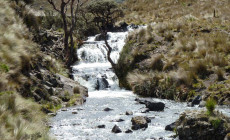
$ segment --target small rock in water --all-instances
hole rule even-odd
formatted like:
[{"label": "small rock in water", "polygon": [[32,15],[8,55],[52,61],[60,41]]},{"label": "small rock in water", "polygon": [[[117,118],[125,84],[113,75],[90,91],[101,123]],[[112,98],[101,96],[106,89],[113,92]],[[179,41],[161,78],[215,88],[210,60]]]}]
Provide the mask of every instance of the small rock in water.
[{"label": "small rock in water", "polygon": [[121,133],[122,132],[120,128],[116,125],[115,125],[112,130],[113,133]]},{"label": "small rock in water", "polygon": [[148,123],[152,122],[151,121],[149,118],[142,116],[135,116],[137,117],[133,117],[131,121],[132,123],[132,128],[131,126],[132,130],[136,130],[144,128],[148,128]]},{"label": "small rock in water", "polygon": [[133,115],[133,112],[131,111],[126,111],[126,115]]},{"label": "small rock in water", "polygon": [[105,108],[104,111],[108,111],[106,112],[111,111],[114,109],[109,108]]},{"label": "small rock in water", "polygon": [[52,116],[53,117],[57,115],[57,113],[48,113],[48,116]]},{"label": "small rock in water", "polygon": [[99,125],[96,127],[101,128],[105,128],[105,125]]},{"label": "small rock in water", "polygon": [[72,112],[72,114],[79,114],[76,112]]},{"label": "small rock in water", "polygon": [[133,133],[133,131],[129,129],[124,132],[126,133]]},{"label": "small rock in water", "polygon": [[165,127],[165,130],[169,131],[173,131],[176,127],[176,122],[174,122],[170,124]]},{"label": "small rock in water", "polygon": [[68,109],[65,108],[61,109],[61,111],[68,111],[66,110]]},{"label": "small rock in water", "polygon": [[118,119],[114,120],[111,120],[111,122],[121,122],[125,120],[122,119]]},{"label": "small rock in water", "polygon": [[165,104],[161,102],[154,102],[146,101],[145,106],[146,104],[146,108],[149,108],[150,111],[163,111],[165,107]]}]

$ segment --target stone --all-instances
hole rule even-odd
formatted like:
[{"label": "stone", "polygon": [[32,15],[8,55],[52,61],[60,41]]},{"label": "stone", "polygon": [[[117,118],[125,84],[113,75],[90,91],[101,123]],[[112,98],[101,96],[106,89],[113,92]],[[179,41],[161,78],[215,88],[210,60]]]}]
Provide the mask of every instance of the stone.
[{"label": "stone", "polygon": [[148,101],[145,103],[146,107],[147,108],[151,111],[163,111],[165,107],[165,104],[161,102],[150,102]]},{"label": "stone", "polygon": [[133,131],[129,129],[128,129],[124,132],[127,133],[133,133]]},{"label": "stone", "polygon": [[151,110],[148,108],[146,108],[142,110],[141,113],[147,113]]},{"label": "stone", "polygon": [[121,119],[117,119],[115,120],[110,121],[112,122],[123,122],[125,120]]},{"label": "stone", "polygon": [[78,114],[78,112],[72,112],[72,114]]},{"label": "stone", "polygon": [[199,105],[202,99],[200,95],[197,95],[192,101],[192,106],[197,105]]},{"label": "stone", "polygon": [[46,115],[53,117],[57,115],[57,113],[49,113]]},{"label": "stone", "polygon": [[105,128],[105,125],[99,125],[96,127],[101,128]]},{"label": "stone", "polygon": [[200,108],[205,107],[206,103],[205,101],[201,101],[199,105],[199,107],[202,107]]},{"label": "stone", "polygon": [[104,111],[109,112],[107,111],[112,111],[114,109],[109,108],[105,108]]},{"label": "stone", "polygon": [[120,128],[116,125],[112,128],[112,132],[115,133],[121,133],[122,132]]},{"label": "stone", "polygon": [[62,108],[61,111],[67,111],[67,108]]},{"label": "stone", "polygon": [[124,114],[129,115],[133,115],[133,112],[131,111],[126,111],[126,113]]},{"label": "stone", "polygon": [[131,121],[132,123],[132,130],[136,130],[144,128],[147,128],[148,127],[148,123],[152,121],[146,117],[142,116],[135,116],[137,117],[133,117]]},{"label": "stone", "polygon": [[165,130],[168,131],[174,131],[174,130],[176,127],[176,122],[174,122],[170,124],[165,127]]}]

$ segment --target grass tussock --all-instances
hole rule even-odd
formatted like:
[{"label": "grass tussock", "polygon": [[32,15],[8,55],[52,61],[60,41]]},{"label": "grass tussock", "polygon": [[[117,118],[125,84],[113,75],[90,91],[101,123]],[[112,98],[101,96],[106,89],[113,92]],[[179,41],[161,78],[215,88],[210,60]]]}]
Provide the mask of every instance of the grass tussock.
[{"label": "grass tussock", "polygon": [[23,74],[28,68],[29,70],[30,63],[30,59],[33,53],[31,48],[35,47],[34,43],[31,40],[30,34],[27,29],[24,24],[23,26],[23,21],[18,17],[9,5],[10,4],[6,1],[2,0],[0,2],[0,15],[1,13],[0,21],[1,25],[0,26],[0,62],[1,66],[0,71],[1,83],[0,85],[6,85],[0,87],[0,91],[7,90],[10,88],[12,88],[16,87],[22,83],[24,78],[25,78]]},{"label": "grass tussock", "polygon": [[3,91],[1,96],[0,94],[0,137],[5,139],[3,140],[13,140],[11,139],[19,140],[23,139],[24,140],[35,139],[42,140],[46,140],[50,139],[48,136],[48,131],[45,125],[47,119],[44,114],[40,111],[40,106],[37,104],[23,98],[16,94],[13,94],[13,92],[7,92],[3,93]]}]

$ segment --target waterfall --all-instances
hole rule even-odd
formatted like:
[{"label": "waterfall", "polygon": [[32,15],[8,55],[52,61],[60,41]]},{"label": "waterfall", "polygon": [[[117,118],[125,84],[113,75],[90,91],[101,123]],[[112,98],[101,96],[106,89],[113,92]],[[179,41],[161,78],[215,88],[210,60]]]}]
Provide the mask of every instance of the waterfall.
[{"label": "waterfall", "polygon": [[[88,37],[88,40],[84,42],[84,46],[83,44],[79,50],[78,48],[77,54],[80,60],[77,64],[73,66],[73,73],[74,79],[84,86],[86,86],[89,90],[89,91],[110,89],[115,90],[119,89],[118,85],[118,81],[116,76],[112,70],[111,65],[108,61],[107,58],[107,50],[104,42],[105,41],[101,40],[100,34],[92,37]],[[115,32],[117,33],[108,32],[108,42],[112,49],[111,57],[113,61],[113,62],[117,63],[119,56],[119,54],[125,44],[125,40],[128,34],[128,32]]]}]

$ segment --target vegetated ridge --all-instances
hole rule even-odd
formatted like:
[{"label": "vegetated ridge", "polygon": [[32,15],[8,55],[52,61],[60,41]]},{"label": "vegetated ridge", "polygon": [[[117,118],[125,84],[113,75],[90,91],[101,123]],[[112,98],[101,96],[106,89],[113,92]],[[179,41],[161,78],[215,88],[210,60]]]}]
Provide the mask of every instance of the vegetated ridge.
[{"label": "vegetated ridge", "polygon": [[195,95],[202,95],[203,101],[211,97],[218,101],[218,104],[230,105],[229,81],[230,37],[229,21],[230,17],[229,15],[230,11],[229,8],[230,4],[228,0],[203,1],[199,0],[194,1],[180,0],[156,0],[152,1],[146,0],[128,0],[124,2],[125,14],[125,21],[129,23],[142,24],[148,24],[148,27],[131,33],[126,40],[126,44],[121,54],[118,64],[117,70],[120,81],[120,85],[132,90],[139,95],[156,97],[184,101],[190,101]]}]

